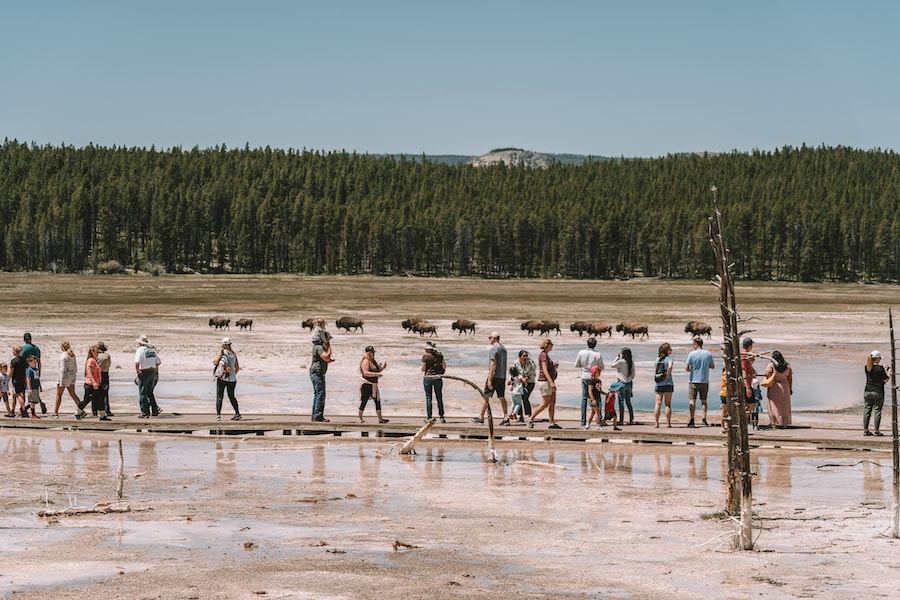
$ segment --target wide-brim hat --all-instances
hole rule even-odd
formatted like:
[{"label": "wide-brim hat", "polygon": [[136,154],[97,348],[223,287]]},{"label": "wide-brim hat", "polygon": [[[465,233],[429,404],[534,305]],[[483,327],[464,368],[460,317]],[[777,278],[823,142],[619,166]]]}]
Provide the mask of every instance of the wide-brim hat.
[{"label": "wide-brim hat", "polygon": [[147,345],[150,343],[148,337],[145,335],[141,335],[140,337],[135,340],[141,344]]}]

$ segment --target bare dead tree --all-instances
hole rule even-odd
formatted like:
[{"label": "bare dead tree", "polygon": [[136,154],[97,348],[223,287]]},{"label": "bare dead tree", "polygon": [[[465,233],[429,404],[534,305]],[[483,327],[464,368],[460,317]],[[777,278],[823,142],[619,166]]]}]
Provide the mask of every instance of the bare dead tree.
[{"label": "bare dead tree", "polygon": [[739,319],[732,276],[733,266],[725,237],[723,219],[719,207],[716,187],[712,187],[715,215],[709,219],[709,236],[716,258],[718,275],[712,283],[718,287],[720,294],[719,299],[724,338],[723,345],[727,394],[727,417],[723,427],[727,427],[728,443],[728,472],[726,502],[726,511],[732,515],[739,515],[738,528],[735,538],[735,548],[746,550],[753,549],[752,528],[752,493],[750,460],[743,372],[741,368]]},{"label": "bare dead tree", "polygon": [[889,307],[889,321],[891,348],[891,377],[892,419],[892,448],[893,470],[892,495],[892,537],[896,538],[900,537],[900,445],[898,445],[898,407],[896,377],[896,364],[895,339],[891,309]]}]

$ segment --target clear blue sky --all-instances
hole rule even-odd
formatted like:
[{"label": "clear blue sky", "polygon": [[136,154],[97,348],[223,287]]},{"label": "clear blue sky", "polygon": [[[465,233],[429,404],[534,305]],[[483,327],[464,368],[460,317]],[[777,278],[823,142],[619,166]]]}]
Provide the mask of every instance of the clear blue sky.
[{"label": "clear blue sky", "polygon": [[645,157],[690,151],[768,150],[805,144],[900,150],[900,2],[805,0],[706,1],[642,0],[393,1],[305,0],[137,0],[86,1],[0,0],[0,137],[44,144],[203,148],[219,145],[414,154],[480,154],[498,147],[516,147],[543,152]]}]

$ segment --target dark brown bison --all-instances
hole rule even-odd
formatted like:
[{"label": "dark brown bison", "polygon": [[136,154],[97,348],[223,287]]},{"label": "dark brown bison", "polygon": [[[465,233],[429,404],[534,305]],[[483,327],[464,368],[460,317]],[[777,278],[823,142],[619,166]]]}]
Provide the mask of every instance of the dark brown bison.
[{"label": "dark brown bison", "polygon": [[592,323],[588,325],[586,330],[589,335],[600,336],[605,333],[610,337],[612,333],[612,326],[600,323]]},{"label": "dark brown bison", "polygon": [[415,325],[423,320],[418,317],[410,317],[401,322],[401,326],[408,332],[412,332]]},{"label": "dark brown bison", "polygon": [[424,336],[425,333],[429,333],[430,337],[436,335],[436,326],[426,321],[418,321],[413,327],[413,331],[417,333],[421,336]]},{"label": "dark brown bison", "polygon": [[301,324],[301,328],[307,329],[307,328],[311,331],[314,329],[315,325],[315,319],[309,318],[308,319],[304,319]]},{"label": "dark brown bison", "polygon": [[561,334],[560,325],[558,321],[553,321],[545,320],[540,322],[538,329],[539,329],[541,335],[546,335],[550,332],[554,330],[556,331],[557,335]]},{"label": "dark brown bison", "polygon": [[623,336],[627,335],[631,335],[633,339],[639,334],[641,335],[641,339],[645,338],[649,338],[648,328],[647,325],[631,322],[624,322],[616,325],[616,332],[622,332]]},{"label": "dark brown bison", "polygon": [[542,322],[535,320],[531,320],[521,323],[521,330],[528,331],[528,335],[533,335],[534,331],[539,330]]},{"label": "dark brown bison", "polygon": [[225,329],[230,329],[230,319],[220,316],[216,316],[209,319],[209,327],[215,327],[216,330]]},{"label": "dark brown bison", "polygon": [[451,330],[457,330],[461,335],[464,331],[468,335],[469,333],[474,334],[476,329],[476,322],[469,320],[460,319],[455,321],[451,324]]},{"label": "dark brown bison", "polygon": [[570,324],[570,331],[574,332],[578,332],[579,336],[581,337],[583,333],[587,330],[591,323],[584,321],[577,321]]},{"label": "dark brown bison", "polygon": [[357,329],[363,332],[363,321],[352,317],[344,316],[336,320],[335,324],[337,329],[344,329],[349,333],[351,330],[356,333]]},{"label": "dark brown bison", "polygon": [[241,330],[248,329],[252,331],[252,326],[253,322],[252,319],[242,318],[236,321],[236,326],[238,326]]},{"label": "dark brown bison", "polygon": [[694,321],[690,321],[685,328],[685,333],[689,333],[693,336],[706,335],[708,339],[711,339],[712,327],[704,322]]}]

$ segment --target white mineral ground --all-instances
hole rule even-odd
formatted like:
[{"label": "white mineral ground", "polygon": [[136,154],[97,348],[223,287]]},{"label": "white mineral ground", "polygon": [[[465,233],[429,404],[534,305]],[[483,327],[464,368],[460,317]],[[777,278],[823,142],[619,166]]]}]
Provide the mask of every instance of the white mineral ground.
[{"label": "white mineral ground", "polygon": [[[20,598],[439,598],[478,597],[743,598],[894,598],[900,583],[900,554],[891,531],[891,454],[764,449],[753,451],[756,551],[731,550],[732,523],[721,515],[725,499],[723,447],[609,443],[497,442],[499,464],[487,464],[485,442],[424,439],[410,458],[395,454],[401,440],[268,435],[242,438],[2,429],[0,433],[3,521],[0,539],[0,594]],[[567,330],[572,320],[640,320],[650,325],[650,341],[604,337],[598,345],[608,363],[625,343],[634,349],[639,369],[635,403],[644,422],[652,405],[650,361],[663,340],[674,344],[676,361],[675,421],[686,421],[686,320],[702,319],[720,330],[715,288],[704,282],[605,282],[266,277],[95,277],[3,274],[0,293],[7,307],[0,346],[10,348],[28,330],[43,351],[45,400],[52,406],[59,341],[71,340],[82,368],[86,346],[102,338],[113,352],[113,412],[137,412],[132,359],[136,336],[147,334],[163,356],[159,402],[169,412],[213,414],[212,358],[223,333],[210,330],[205,321],[214,314],[254,319],[253,331],[228,330],[243,366],[237,389],[243,414],[310,413],[309,335],[299,327],[302,317],[354,315],[365,320],[365,333],[334,332],[337,361],[329,370],[326,415],[356,415],[357,364],[368,343],[389,363],[382,387],[385,415],[424,416],[419,365],[422,339],[401,330],[399,321],[414,314],[438,324],[437,343],[447,357],[451,373],[479,382],[485,378],[489,331],[498,330],[511,355],[523,347],[536,355],[538,340],[518,329],[522,319],[557,318],[564,327],[552,355],[560,361],[560,416],[577,421],[578,376],[571,364],[585,340]],[[863,358],[874,347],[889,355],[888,308],[900,298],[900,289],[889,286],[756,284],[738,286],[738,302],[760,350],[780,349],[795,368],[794,424],[837,424],[860,429]],[[124,448],[125,502],[132,512],[40,518],[39,511],[115,502],[119,439]],[[475,415],[479,401],[465,385],[446,382],[447,417],[459,420]],[[457,317],[478,321],[478,333],[468,338],[450,333],[449,323]],[[707,345],[719,359],[720,332]],[[890,432],[889,409],[881,429]]]}]

